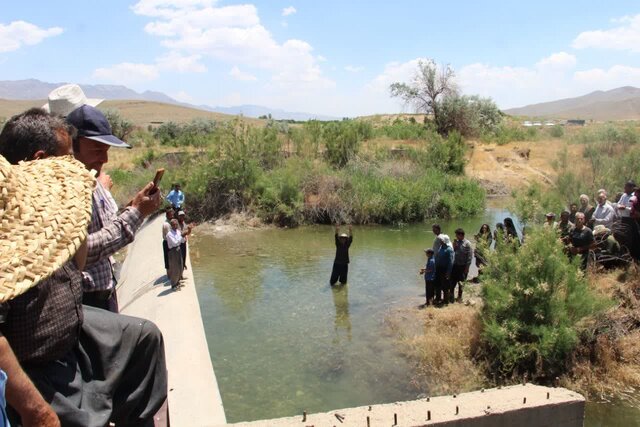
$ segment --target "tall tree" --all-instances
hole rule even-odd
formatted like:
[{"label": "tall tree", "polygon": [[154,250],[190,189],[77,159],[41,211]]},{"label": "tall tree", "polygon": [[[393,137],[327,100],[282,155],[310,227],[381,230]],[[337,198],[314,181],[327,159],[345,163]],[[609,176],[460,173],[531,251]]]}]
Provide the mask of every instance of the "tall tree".
[{"label": "tall tree", "polygon": [[425,61],[419,61],[417,71],[410,83],[396,82],[390,85],[391,96],[401,98],[405,103],[413,105],[416,112],[420,112],[433,115],[435,123],[440,133],[442,121],[441,110],[439,102],[444,98],[457,95],[458,91],[454,79],[456,74],[449,64],[439,67],[434,60],[429,59]]}]

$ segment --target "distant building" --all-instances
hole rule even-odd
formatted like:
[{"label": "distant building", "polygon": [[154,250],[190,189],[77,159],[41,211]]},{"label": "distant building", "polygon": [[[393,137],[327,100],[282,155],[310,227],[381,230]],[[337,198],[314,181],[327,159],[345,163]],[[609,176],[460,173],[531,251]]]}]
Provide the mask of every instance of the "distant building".
[{"label": "distant building", "polygon": [[567,125],[573,125],[584,126],[585,124],[585,120],[581,119],[571,119],[567,120]]},{"label": "distant building", "polygon": [[527,127],[531,127],[532,126],[532,122],[530,121],[524,121],[523,124],[523,126]]}]

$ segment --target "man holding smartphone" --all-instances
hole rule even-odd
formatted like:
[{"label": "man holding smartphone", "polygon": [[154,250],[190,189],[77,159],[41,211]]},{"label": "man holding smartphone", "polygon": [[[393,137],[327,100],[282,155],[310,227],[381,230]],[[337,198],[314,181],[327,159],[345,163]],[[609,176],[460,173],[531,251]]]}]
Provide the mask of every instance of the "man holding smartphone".
[{"label": "man holding smartphone", "polygon": [[[89,226],[87,266],[83,272],[83,303],[92,306],[112,311],[118,312],[117,299],[115,289],[116,282],[113,270],[113,254],[133,241],[135,234],[141,225],[144,218],[158,209],[161,200],[159,192],[151,181],[135,196],[130,205],[118,214],[109,190],[98,179],[93,195],[92,218]],[[97,171],[99,179],[104,164],[108,163],[108,151],[111,147],[124,148],[131,148],[131,146],[113,135],[110,124],[102,112],[88,105],[84,105],[70,112],[65,121],[77,129],[77,134],[73,141],[74,156],[88,169]]]}]

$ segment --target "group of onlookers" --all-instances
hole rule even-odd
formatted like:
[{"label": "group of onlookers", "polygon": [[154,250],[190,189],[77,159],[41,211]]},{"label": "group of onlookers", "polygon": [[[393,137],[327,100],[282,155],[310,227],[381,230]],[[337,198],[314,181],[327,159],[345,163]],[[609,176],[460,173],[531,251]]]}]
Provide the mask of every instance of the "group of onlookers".
[{"label": "group of onlookers", "polygon": [[[462,299],[464,282],[466,281],[474,255],[474,251],[470,241],[465,236],[465,231],[461,228],[455,229],[455,240],[451,241],[450,237],[443,233],[440,224],[434,224],[431,229],[436,237],[432,247],[425,249],[427,260],[425,267],[419,271],[424,275],[426,300],[423,306],[448,304],[457,301],[461,303]],[[455,292],[457,285],[457,299]]]},{"label": "group of onlookers", "polygon": [[552,211],[546,215],[545,226],[557,230],[561,239],[567,246],[567,251],[571,256],[580,255],[582,259],[582,267],[586,269],[590,250],[598,255],[605,254],[603,265],[615,265],[624,259],[625,253],[636,261],[640,260],[640,228],[638,224],[640,217],[640,190],[633,181],[626,181],[624,191],[616,198],[617,202],[612,203],[608,199],[606,190],[600,189],[597,193],[595,206],[591,205],[589,197],[583,193],[579,198],[580,204],[572,203],[567,211],[563,211],[560,215],[560,221],[555,222],[555,215]]},{"label": "group of onlookers", "polygon": [[[112,181],[102,170],[111,147],[132,148],[113,135],[107,117],[95,107],[101,100],[88,100],[78,85],[65,85],[53,91],[45,108],[34,108],[10,118],[0,135],[0,380],[6,379],[6,399],[9,419],[13,425],[44,426],[104,426],[110,423],[120,426],[154,426],[153,417],[165,402],[167,394],[167,376],[162,335],[152,322],[119,314],[112,255],[133,240],[145,217],[158,209],[161,199],[158,189],[151,182],[138,192],[127,207],[119,209],[110,192]],[[0,425],[7,421],[1,412]]]}]

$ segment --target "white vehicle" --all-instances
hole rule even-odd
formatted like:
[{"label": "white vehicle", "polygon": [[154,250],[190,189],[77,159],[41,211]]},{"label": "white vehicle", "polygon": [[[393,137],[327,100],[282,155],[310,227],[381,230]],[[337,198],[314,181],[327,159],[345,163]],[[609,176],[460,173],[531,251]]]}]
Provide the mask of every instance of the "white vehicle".
[{"label": "white vehicle", "polygon": [[533,126],[542,126],[542,123],[540,122],[535,122],[534,121]]},{"label": "white vehicle", "polygon": [[531,127],[532,126],[532,122],[530,121],[524,121],[523,124],[523,126],[527,127]]},{"label": "white vehicle", "polygon": [[551,121],[546,121],[544,124],[544,126],[555,126],[555,123]]}]

